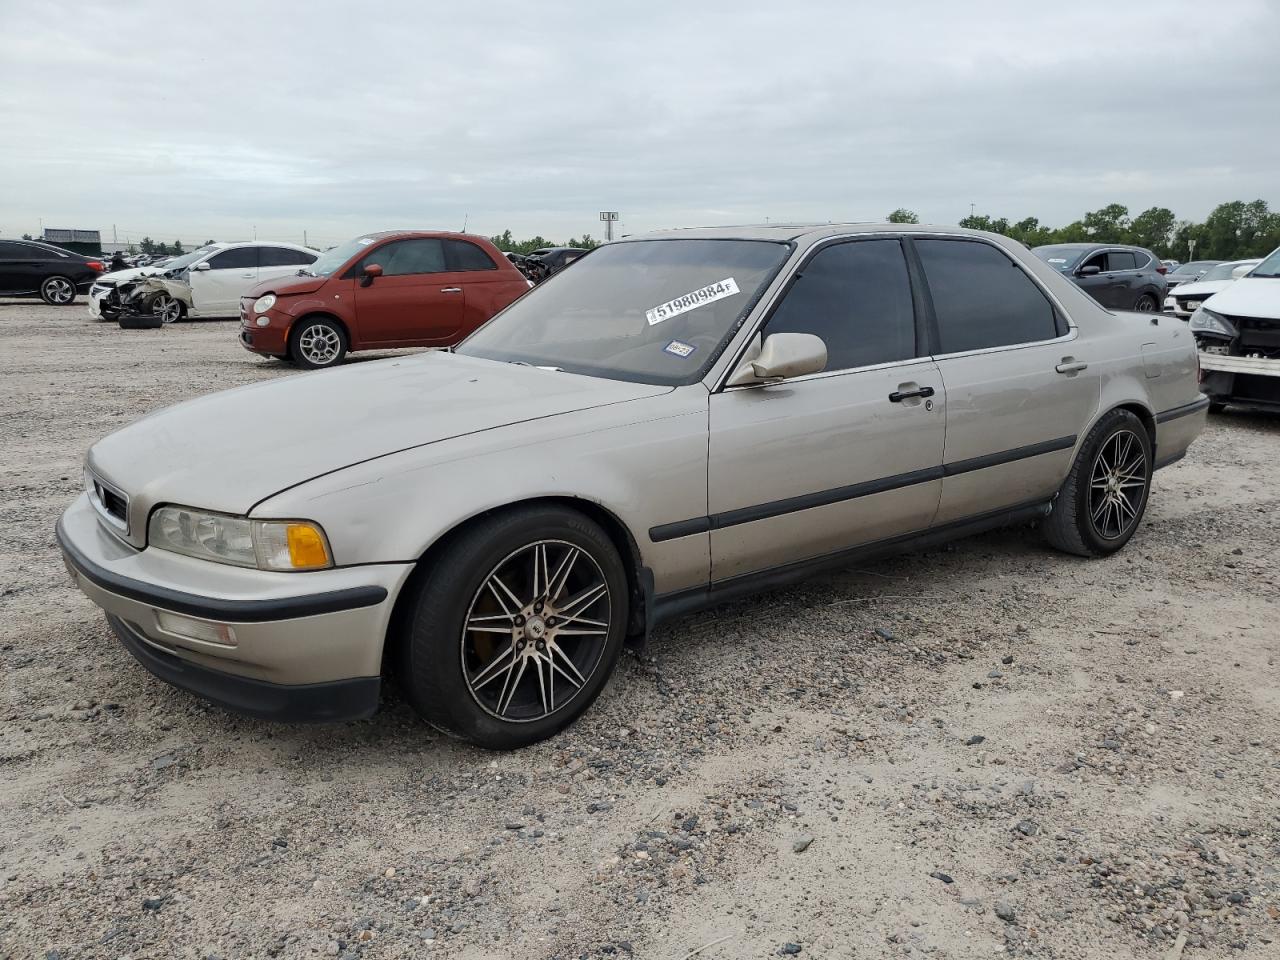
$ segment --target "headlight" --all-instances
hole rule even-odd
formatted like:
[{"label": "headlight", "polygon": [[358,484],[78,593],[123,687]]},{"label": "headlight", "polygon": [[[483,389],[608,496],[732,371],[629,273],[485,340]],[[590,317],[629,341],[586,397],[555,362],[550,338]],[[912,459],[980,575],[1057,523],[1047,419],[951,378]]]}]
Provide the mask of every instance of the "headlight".
[{"label": "headlight", "polygon": [[1223,316],[1200,305],[1192,315],[1189,322],[1189,329],[1202,333],[1208,333],[1230,338],[1237,337],[1237,332],[1228,320]]},{"label": "headlight", "polygon": [[332,566],[331,553],[323,530],[316,524],[305,521],[256,520],[181,507],[167,506],[155,510],[151,515],[148,531],[148,545],[197,558],[244,567],[281,571],[299,571],[321,569]]},{"label": "headlight", "polygon": [[264,313],[273,307],[277,299],[274,294],[266,294],[255,301],[253,305],[254,312],[259,313]]}]

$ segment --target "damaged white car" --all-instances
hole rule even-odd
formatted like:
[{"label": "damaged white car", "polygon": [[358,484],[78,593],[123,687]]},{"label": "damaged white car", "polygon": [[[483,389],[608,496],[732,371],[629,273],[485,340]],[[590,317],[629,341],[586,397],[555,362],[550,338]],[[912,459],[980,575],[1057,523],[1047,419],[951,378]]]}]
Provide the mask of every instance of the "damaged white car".
[{"label": "damaged white car", "polygon": [[1201,389],[1211,400],[1211,410],[1220,410],[1229,403],[1280,411],[1280,249],[1276,249],[1245,276],[1203,302],[1190,318],[1189,326],[1197,341],[1201,371]]}]

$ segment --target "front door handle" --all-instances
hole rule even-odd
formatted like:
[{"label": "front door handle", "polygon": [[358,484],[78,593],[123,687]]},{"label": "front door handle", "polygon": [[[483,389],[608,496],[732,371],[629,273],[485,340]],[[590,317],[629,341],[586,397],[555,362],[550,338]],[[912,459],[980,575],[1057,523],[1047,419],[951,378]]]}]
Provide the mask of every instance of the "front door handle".
[{"label": "front door handle", "polygon": [[1060,363],[1055,366],[1056,372],[1067,375],[1071,375],[1086,370],[1088,366],[1087,362],[1077,361],[1072,357],[1064,357]]},{"label": "front door handle", "polygon": [[458,287],[448,287],[446,288],[442,288],[440,292],[445,293],[457,293],[462,292],[462,288]]},{"label": "front door handle", "polygon": [[894,403],[900,403],[907,399],[916,398],[928,398],[933,396],[935,392],[934,388],[928,386],[924,386],[913,390],[903,391],[895,391],[889,394],[888,399]]}]

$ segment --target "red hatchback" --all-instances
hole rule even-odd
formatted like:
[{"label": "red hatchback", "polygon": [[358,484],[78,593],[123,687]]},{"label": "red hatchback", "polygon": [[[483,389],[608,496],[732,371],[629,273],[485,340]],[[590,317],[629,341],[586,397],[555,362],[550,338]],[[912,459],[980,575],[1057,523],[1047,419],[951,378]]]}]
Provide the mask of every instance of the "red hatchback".
[{"label": "red hatchback", "polygon": [[525,292],[531,284],[486,238],[458,233],[405,231],[391,231],[358,237],[326,252],[296,275],[260,283],[241,299],[241,343],[247,350],[293,361],[306,368],[335,366],[350,351],[387,348],[454,345]]}]

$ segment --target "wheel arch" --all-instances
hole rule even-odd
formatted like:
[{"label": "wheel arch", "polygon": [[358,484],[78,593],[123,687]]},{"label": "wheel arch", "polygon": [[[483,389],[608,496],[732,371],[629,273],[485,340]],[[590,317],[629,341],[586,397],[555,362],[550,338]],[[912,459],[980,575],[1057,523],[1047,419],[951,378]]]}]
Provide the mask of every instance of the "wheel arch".
[{"label": "wheel arch", "polygon": [[415,569],[406,580],[398,593],[389,622],[383,650],[384,666],[388,664],[396,646],[406,634],[407,625],[420,584],[435,563],[439,562],[457,537],[477,523],[496,515],[524,508],[542,506],[558,506],[578,511],[599,524],[619,552],[628,579],[629,617],[626,642],[633,646],[641,646],[646,638],[653,593],[652,574],[644,565],[635,537],[625,523],[612,511],[598,502],[571,495],[548,495],[518,500],[481,511],[459,521],[436,538],[415,561]]}]

